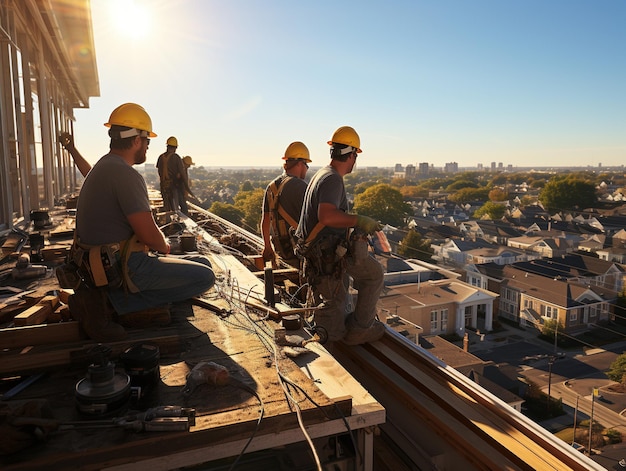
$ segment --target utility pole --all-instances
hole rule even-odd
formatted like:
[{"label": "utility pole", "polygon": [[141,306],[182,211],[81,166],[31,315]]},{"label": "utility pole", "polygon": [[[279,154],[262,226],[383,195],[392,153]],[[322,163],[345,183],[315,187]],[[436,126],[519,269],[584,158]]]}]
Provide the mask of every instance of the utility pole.
[{"label": "utility pole", "polygon": [[556,355],[557,351],[557,337],[559,322],[558,323],[558,318],[557,316],[556,322],[554,336],[554,352]]},{"label": "utility pole", "polygon": [[592,434],[593,417],[594,413],[594,409],[595,397],[597,394],[598,389],[594,387],[592,391],[592,399],[591,414],[589,428],[589,436],[588,443],[587,456],[591,456]]},{"label": "utility pole", "polygon": [[551,384],[552,366],[554,362],[556,357],[551,355],[548,361],[549,369],[548,390],[548,395],[547,410],[548,416],[550,416],[550,412],[551,392]]},{"label": "utility pole", "polygon": [[573,433],[572,446],[576,440],[576,435],[577,419],[578,403],[579,397],[577,394],[576,400],[575,411],[574,416]]}]

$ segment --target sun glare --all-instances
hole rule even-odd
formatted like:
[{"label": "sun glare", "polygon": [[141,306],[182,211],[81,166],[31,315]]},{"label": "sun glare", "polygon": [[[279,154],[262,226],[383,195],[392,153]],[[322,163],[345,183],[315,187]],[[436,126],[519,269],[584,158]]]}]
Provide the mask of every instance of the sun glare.
[{"label": "sun glare", "polygon": [[123,34],[135,39],[143,39],[150,31],[152,22],[151,19],[151,13],[148,2],[139,2],[132,0],[116,0],[110,2],[111,8],[111,16],[114,24],[119,33]]}]

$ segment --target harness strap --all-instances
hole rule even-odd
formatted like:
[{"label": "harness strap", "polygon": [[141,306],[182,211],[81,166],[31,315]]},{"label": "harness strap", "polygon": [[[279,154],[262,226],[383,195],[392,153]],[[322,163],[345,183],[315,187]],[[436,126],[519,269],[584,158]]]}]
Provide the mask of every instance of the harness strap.
[{"label": "harness strap", "polygon": [[108,284],[108,280],[106,276],[102,260],[101,248],[100,246],[96,246],[90,248],[88,252],[89,265],[94,283],[98,287],[106,286]]},{"label": "harness strap", "polygon": [[280,196],[284,187],[293,177],[288,174],[281,182],[280,186],[276,186],[276,181],[273,181],[270,186],[270,191],[272,195],[269,206],[271,211],[277,211],[280,215],[291,227],[296,228],[299,223],[291,217],[280,203]]},{"label": "harness strap", "polygon": [[135,284],[131,280],[128,268],[128,260],[132,252],[147,252],[147,246],[139,241],[134,233],[129,239],[118,243],[98,245],[92,245],[81,243],[75,233],[74,238],[74,244],[79,248],[87,252],[89,268],[93,281],[97,287],[107,286],[109,282],[107,278],[102,259],[102,248],[117,246],[120,252],[120,262],[123,278],[123,284],[128,291],[132,293],[136,293],[140,291]]}]

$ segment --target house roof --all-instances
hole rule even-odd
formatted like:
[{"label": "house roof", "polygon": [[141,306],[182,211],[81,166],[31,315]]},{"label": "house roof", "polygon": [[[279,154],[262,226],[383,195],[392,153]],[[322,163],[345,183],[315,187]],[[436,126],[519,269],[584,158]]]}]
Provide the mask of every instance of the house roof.
[{"label": "house roof", "polygon": [[525,401],[520,396],[501,386],[484,375],[474,370],[472,370],[468,376],[473,381],[499,398],[508,404],[519,403]]},{"label": "house roof", "polygon": [[517,268],[535,273],[552,278],[558,276],[566,278],[599,276],[616,269],[620,271],[625,271],[622,267],[614,263],[594,257],[577,254],[570,254],[560,257],[556,257],[549,259],[540,259],[524,262],[517,262],[512,265]]},{"label": "house roof", "polygon": [[563,308],[571,308],[585,305],[590,302],[595,303],[600,300],[611,301],[618,295],[615,291],[599,286],[584,286],[578,283],[570,282],[558,276],[552,279],[536,273],[523,270],[510,265],[503,266],[503,275],[506,280],[506,285],[517,290],[526,295]]},{"label": "house roof", "polygon": [[456,280],[445,279],[441,280],[433,280],[422,283],[411,283],[389,287],[388,291],[380,298],[380,303],[384,308],[391,309],[397,306],[401,308],[409,309],[414,307],[435,306],[452,303],[462,303],[467,302],[471,297],[473,301],[479,302],[482,300],[486,301],[497,297],[498,295]]},{"label": "house roof", "polygon": [[467,352],[450,342],[438,336],[435,335],[431,336],[419,336],[419,345],[433,355],[441,360],[448,365],[456,369],[460,369],[474,366],[482,368],[484,361],[472,354]]}]

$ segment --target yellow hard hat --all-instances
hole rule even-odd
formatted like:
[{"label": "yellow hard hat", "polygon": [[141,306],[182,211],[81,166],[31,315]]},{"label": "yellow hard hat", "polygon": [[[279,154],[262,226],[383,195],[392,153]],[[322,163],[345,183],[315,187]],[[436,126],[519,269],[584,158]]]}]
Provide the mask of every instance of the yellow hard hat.
[{"label": "yellow hard hat", "polygon": [[305,144],[299,141],[295,141],[288,146],[282,159],[285,160],[294,159],[298,159],[303,160],[308,163],[311,162],[310,155],[309,151]]},{"label": "yellow hard hat", "polygon": [[184,164],[188,166],[195,165],[190,156],[186,156],[182,159],[184,163]]},{"label": "yellow hard hat", "polygon": [[127,127],[136,129],[140,131],[144,131],[148,133],[148,137],[152,138],[157,136],[152,130],[152,124],[151,119],[143,107],[134,103],[126,103],[115,108],[111,114],[108,122],[104,124],[106,127],[110,127],[114,125]]},{"label": "yellow hard hat", "polygon": [[330,146],[331,144],[336,143],[350,146],[357,149],[357,153],[361,153],[362,151],[360,147],[360,140],[359,136],[353,128],[349,126],[342,126],[337,129],[333,134],[331,140],[327,142]]},{"label": "yellow hard hat", "polygon": [[168,147],[169,146],[178,147],[177,137],[172,136],[168,138],[166,143]]}]

